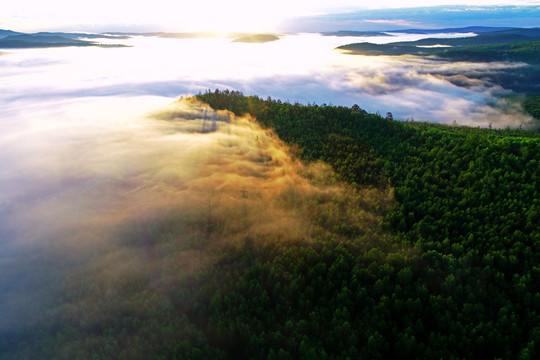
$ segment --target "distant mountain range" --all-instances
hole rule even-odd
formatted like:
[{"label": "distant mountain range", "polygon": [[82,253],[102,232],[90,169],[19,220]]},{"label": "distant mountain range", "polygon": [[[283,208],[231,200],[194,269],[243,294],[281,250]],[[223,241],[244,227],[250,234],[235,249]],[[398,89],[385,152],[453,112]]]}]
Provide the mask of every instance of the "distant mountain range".
[{"label": "distant mountain range", "polygon": [[7,30],[0,30],[0,49],[33,48],[62,47],[75,46],[109,46],[120,47],[125,45],[105,45],[95,41],[83,40],[84,39],[125,39],[130,37],[127,36],[104,34],[76,33],[52,32],[41,32],[29,34]]},{"label": "distant mountain range", "polygon": [[[490,56],[506,54],[509,60],[518,61],[517,54],[524,56],[523,50],[527,50],[527,61],[538,62],[540,58],[536,58],[530,55],[531,51],[537,51],[533,45],[540,40],[540,28],[512,28],[494,31],[483,28],[484,31],[476,31],[478,36],[446,38],[429,38],[412,41],[395,42],[386,44],[377,44],[365,42],[351,44],[339,47],[339,49],[347,50],[354,54],[367,55],[453,55],[458,53],[462,54],[465,48],[469,57],[473,51],[479,53],[490,49]],[[436,30],[438,33],[451,30],[457,33],[468,32],[466,29],[478,29],[474,26],[469,28]],[[482,56],[482,61],[486,61],[485,56]],[[507,50],[512,50],[511,56]],[[493,49],[494,44],[499,46]],[[501,60],[498,56],[495,60]],[[510,58],[513,56],[517,58]]]},{"label": "distant mountain range", "polygon": [[467,27],[435,29],[402,29],[398,30],[376,31],[359,31],[343,30],[331,32],[324,32],[323,35],[328,36],[355,36],[362,37],[385,36],[392,36],[391,33],[420,34],[429,34],[452,33],[482,33],[515,29],[510,27],[494,27],[472,26]]},{"label": "distant mountain range", "polygon": [[429,34],[452,33],[482,33],[498,31],[509,30],[515,28],[507,27],[495,27],[473,26],[469,26],[467,27],[452,28],[434,29],[413,29],[393,30],[387,32],[396,33],[419,34]]},{"label": "distant mountain range", "polygon": [[95,34],[91,33],[44,32],[32,33],[30,34],[0,29],[0,49],[31,48],[65,47],[70,46],[108,46],[121,47],[126,45],[105,45],[92,40],[101,39],[116,39],[121,40],[136,36],[159,37],[163,38],[184,39],[219,38],[225,38],[233,40],[234,42],[257,43],[279,40],[279,36],[272,34],[258,34],[242,33],[236,32],[223,34],[215,32],[185,32],[181,33],[159,32],[140,33],[124,32],[115,32]]},{"label": "distant mountain range", "polygon": [[[489,72],[468,73],[466,77],[486,80],[518,93],[533,94],[540,94],[540,28],[513,28],[504,30],[477,32],[477,36],[446,38],[428,38],[415,41],[407,41],[384,44],[377,44],[365,42],[350,44],[338,48],[354,55],[375,56],[381,55],[388,56],[412,55],[421,56],[435,56],[438,60],[472,62],[519,62],[522,66],[515,67],[509,66],[505,69]],[[460,75],[460,71],[441,71],[441,75],[458,86],[467,86],[466,82],[462,84],[460,78],[453,75]]]},{"label": "distant mountain range", "polygon": [[4,30],[0,29],[0,38],[1,38],[12,35],[19,35],[23,33],[16,32],[9,30]]},{"label": "distant mountain range", "polygon": [[[491,44],[503,42],[516,42],[537,40],[540,36],[540,28],[520,28],[469,26],[460,28],[426,29],[409,29],[385,31],[352,31],[346,30],[320,33],[325,36],[359,37],[392,36],[393,33],[422,34],[462,33],[474,33],[479,35],[473,37],[444,39],[434,38],[425,39],[414,42],[405,42],[380,45],[364,43],[347,45],[340,48],[350,50],[356,53],[362,53],[372,55],[380,54],[393,55],[416,53],[426,54],[426,50],[419,46],[445,45],[452,46]],[[270,34],[228,33],[223,34],[215,32],[183,32],[179,33],[161,32],[135,33],[128,32],[88,33],[53,32],[22,33],[10,30],[0,30],[0,49],[38,48],[77,46],[81,47],[88,46],[106,46],[121,47],[126,45],[105,45],[95,40],[102,39],[114,39],[123,40],[135,36],[143,36],[182,39],[213,38],[225,38],[237,42],[255,43],[279,40],[281,35]]]}]

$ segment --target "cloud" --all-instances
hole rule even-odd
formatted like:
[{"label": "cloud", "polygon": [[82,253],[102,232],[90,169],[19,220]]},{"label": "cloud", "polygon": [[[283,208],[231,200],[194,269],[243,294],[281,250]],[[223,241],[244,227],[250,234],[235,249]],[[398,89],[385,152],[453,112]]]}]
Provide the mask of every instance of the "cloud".
[{"label": "cloud", "polygon": [[524,64],[448,62],[437,59],[425,59],[412,56],[390,57],[367,57],[354,55],[358,62],[358,66],[343,68],[341,76],[334,76],[335,81],[328,85],[330,89],[340,89],[344,99],[355,102],[369,111],[384,113],[391,111],[396,119],[403,120],[412,117],[419,121],[437,122],[449,124],[455,119],[461,125],[504,128],[508,126],[514,128],[519,127],[532,128],[537,125],[530,116],[525,114],[518,103],[505,100],[501,96],[512,92],[490,82],[487,75],[521,67]]},{"label": "cloud", "polygon": [[[255,246],[277,242],[310,242],[317,236],[342,236],[331,233],[333,225],[345,221],[366,231],[364,238],[366,248],[382,233],[379,225],[383,209],[392,202],[391,190],[370,189],[358,190],[338,182],[328,166],[323,164],[305,165],[295,158],[294,153],[268,130],[262,129],[251,117],[237,117],[226,111],[215,111],[195,100],[184,100],[157,108],[155,98],[94,98],[86,103],[54,102],[56,117],[47,116],[47,124],[26,119],[25,130],[0,139],[12,149],[9,158],[2,158],[5,171],[0,178],[4,190],[0,212],[0,231],[3,235],[0,244],[0,289],[3,295],[0,305],[0,333],[10,333],[15,328],[39,327],[45,331],[69,325],[85,331],[111,320],[118,312],[141,316],[149,302],[162,301],[167,303],[194,273],[218,260],[221,249],[240,246]],[[74,116],[79,116],[76,129],[70,129]],[[336,214],[335,220],[324,216],[325,212]],[[144,107],[148,116],[138,115]],[[91,108],[100,108],[102,112],[90,112]]]},{"label": "cloud", "polygon": [[[8,333],[18,324],[33,326],[47,318],[52,326],[62,319],[77,328],[106,321],[120,308],[138,315],[150,293],[164,303],[193,273],[216,261],[216,249],[277,241],[309,241],[331,229],[323,212],[339,214],[339,218],[377,234],[380,213],[375,210],[377,202],[391,203],[391,192],[356,190],[336,182],[330,168],[321,164],[306,166],[295,159],[294,152],[250,119],[212,110],[202,104],[185,100],[165,106],[175,95],[220,87],[302,103],[358,104],[369,111],[393,112],[395,118],[403,120],[411,116],[418,120],[476,126],[510,127],[527,126],[531,120],[514,104],[497,96],[506,91],[486,81],[481,75],[521,64],[493,63],[489,64],[449,63],[434,59],[350,56],[330,51],[340,39],[304,35],[292,36],[253,53],[252,47],[231,47],[230,43],[164,41],[159,48],[141,42],[141,48],[115,49],[114,59],[100,49],[90,49],[98,58],[89,59],[78,49],[61,49],[75,55],[73,63],[44,57],[38,61],[25,57],[27,53],[3,57],[0,77],[11,89],[1,97],[0,118],[0,188],[0,291],[0,330]],[[143,61],[133,64],[128,59],[150,52],[158,63]],[[184,52],[174,53],[170,50],[181,44]],[[92,71],[93,66],[106,65],[102,71]],[[150,76],[157,67],[164,72]],[[366,246],[372,241],[366,233]]]},{"label": "cloud", "polygon": [[415,21],[411,21],[402,19],[391,19],[393,20],[387,19],[378,19],[368,20],[362,20],[362,22],[368,23],[381,24],[385,24],[401,26],[406,27],[418,26],[422,24],[420,23]]},{"label": "cloud", "polygon": [[[404,7],[389,6],[385,8],[377,5],[373,6],[369,9],[349,9],[341,12],[327,13],[323,15],[298,17],[290,20],[283,25],[287,31],[324,31],[355,30],[364,31],[368,30],[381,31],[395,30],[408,25],[398,21],[404,21],[412,23],[419,28],[442,28],[468,26],[472,24],[479,26],[537,27],[540,10],[537,2],[524,5],[501,5],[497,6],[487,3],[472,7],[468,5],[442,5],[428,1],[423,4],[409,4]],[[377,22],[368,22],[364,20],[374,20]],[[397,24],[390,22],[398,20]],[[381,18],[384,22],[378,22]]]},{"label": "cloud", "polygon": [[[270,96],[292,102],[346,105],[358,104],[367,110],[393,113],[395,117],[402,120],[412,116],[419,120],[449,123],[454,120],[444,115],[445,102],[461,104],[457,99],[465,99],[470,102],[457,121],[475,126],[492,122],[483,120],[477,110],[489,110],[485,117],[494,118],[492,112],[500,111],[497,98],[506,91],[486,80],[486,75],[495,74],[519,67],[524,64],[448,62],[411,57],[369,57],[345,55],[331,49],[349,42],[362,41],[354,37],[326,37],[315,34],[287,35],[278,42],[263,44],[255,49],[250,45],[240,46],[225,39],[190,40],[143,38],[126,40],[126,44],[135,44],[133,48],[111,49],[91,49],[95,57],[92,61],[78,49],[62,49],[62,53],[70,59],[59,56],[26,56],[20,54],[1,57],[0,77],[10,84],[10,92],[0,97],[2,115],[5,122],[35,108],[37,117],[47,116],[37,110],[42,104],[61,102],[65,99],[84,102],[95,97],[116,98],[160,96],[172,98],[185,94],[193,94],[207,89],[228,88],[262,96]],[[493,127],[505,127],[516,122],[528,124],[531,120],[517,113],[519,121],[502,121],[508,116],[502,116],[493,122]],[[376,39],[382,42],[395,41],[395,36]],[[403,35],[400,39],[418,39],[413,35]]]}]

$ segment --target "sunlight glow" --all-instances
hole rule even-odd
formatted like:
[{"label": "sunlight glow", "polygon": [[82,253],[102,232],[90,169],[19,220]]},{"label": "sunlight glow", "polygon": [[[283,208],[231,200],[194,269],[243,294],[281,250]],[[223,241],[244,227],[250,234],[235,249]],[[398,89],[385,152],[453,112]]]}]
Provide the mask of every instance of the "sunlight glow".
[{"label": "sunlight glow", "polygon": [[64,30],[110,31],[118,31],[132,29],[151,31],[231,31],[258,32],[279,31],[278,26],[285,19],[322,14],[366,9],[448,5],[497,5],[501,4],[520,5],[540,4],[540,1],[516,0],[495,2],[486,0],[459,0],[455,1],[435,0],[412,0],[408,2],[390,1],[375,5],[367,1],[339,0],[330,2],[326,0],[298,1],[283,0],[265,1],[232,0],[228,1],[209,0],[204,2],[190,1],[155,0],[148,2],[136,2],[125,0],[95,0],[91,2],[74,2],[66,0],[50,0],[45,2],[36,0],[21,0],[3,3],[0,21],[0,29],[11,29],[19,31]]}]

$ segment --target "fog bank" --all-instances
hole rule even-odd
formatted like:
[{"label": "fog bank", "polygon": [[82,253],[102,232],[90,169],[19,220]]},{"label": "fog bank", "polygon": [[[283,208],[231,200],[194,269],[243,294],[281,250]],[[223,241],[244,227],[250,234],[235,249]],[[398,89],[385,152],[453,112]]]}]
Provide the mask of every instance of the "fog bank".
[{"label": "fog bank", "polygon": [[[365,41],[380,43],[417,40],[435,35],[396,34],[376,37],[340,37],[315,34],[287,34],[276,41],[260,44],[235,43],[228,39],[176,39],[153,37],[135,37],[125,40],[113,40],[132,47],[118,48],[78,48],[32,49],[13,51],[0,58],[0,84],[9,91],[0,95],[0,104],[7,109],[14,109],[3,121],[16,121],[20,111],[44,103],[74,99],[84,102],[89,97],[118,97],[159,96],[173,99],[182,95],[192,95],[208,89],[232,89],[265,97],[269,96],[291,102],[327,104],[350,106],[356,104],[370,112],[392,112],[398,121],[413,117],[417,121],[435,122],[487,127],[527,127],[532,121],[518,106],[499,99],[512,93],[489,82],[485,76],[525,64],[447,62],[416,57],[353,56],[333,49],[346,44]],[[442,37],[459,36],[455,34],[437,34]]]},{"label": "fog bank", "polygon": [[[162,100],[154,98],[139,98],[136,105],[130,98],[107,109],[107,99],[96,99],[90,104],[58,104],[59,116],[54,124],[28,121],[26,129],[2,141],[11,147],[11,155],[3,159],[7,170],[2,177],[3,196],[0,251],[0,290],[3,295],[0,305],[0,331],[9,333],[15,329],[75,326],[85,330],[106,323],[118,312],[140,314],[145,305],[157,301],[171,302],[193,274],[216,261],[222,249],[241,246],[257,246],[279,242],[308,242],[319,236],[327,236],[335,224],[354,224],[367,250],[377,241],[384,239],[380,225],[383,210],[392,202],[392,190],[354,189],[338,182],[330,168],[323,164],[303,165],[287,147],[269,131],[261,128],[249,117],[235,117],[232,113],[214,110],[192,99],[156,106]],[[127,109],[131,104],[137,114],[145,108],[147,116],[114,112],[116,106]],[[95,105],[104,111],[98,116],[88,110]],[[71,124],[74,109],[81,117],[76,124]]]}]

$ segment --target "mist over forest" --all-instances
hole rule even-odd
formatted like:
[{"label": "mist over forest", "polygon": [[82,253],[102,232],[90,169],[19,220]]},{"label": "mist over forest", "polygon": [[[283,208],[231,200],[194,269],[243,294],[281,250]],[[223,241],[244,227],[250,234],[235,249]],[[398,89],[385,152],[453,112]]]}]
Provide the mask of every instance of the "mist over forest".
[{"label": "mist over forest", "polygon": [[[540,353],[540,92],[538,6],[516,4],[495,6],[447,6],[308,12],[279,17],[280,31],[243,31],[172,27],[164,15],[161,25],[118,23],[96,23],[84,31],[69,22],[48,31],[0,30],[0,87],[0,137],[0,360],[34,359],[536,359]],[[224,26],[243,18],[222,10],[221,14],[206,13],[205,23]],[[144,18],[157,15],[149,7]],[[185,5],[185,15],[197,10]],[[132,4],[132,17],[141,5]]]}]

